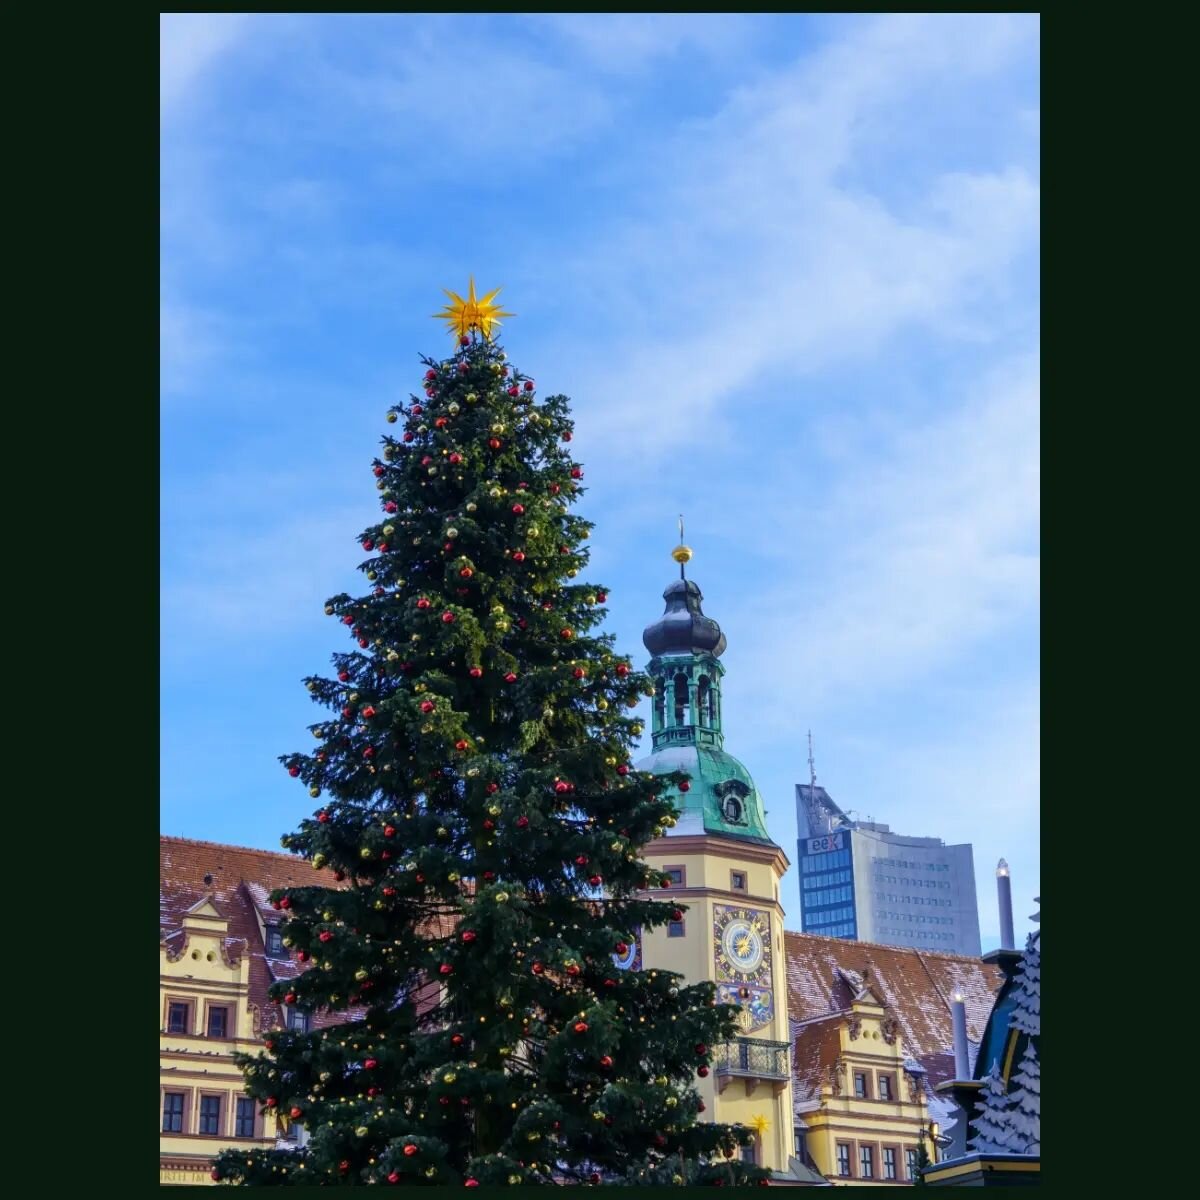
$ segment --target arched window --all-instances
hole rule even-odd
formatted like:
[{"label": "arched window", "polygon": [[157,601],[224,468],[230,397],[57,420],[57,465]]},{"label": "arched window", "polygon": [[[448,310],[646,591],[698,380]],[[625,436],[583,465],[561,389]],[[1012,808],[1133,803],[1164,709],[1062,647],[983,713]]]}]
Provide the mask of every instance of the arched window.
[{"label": "arched window", "polygon": [[655,689],[654,704],[655,729],[661,729],[664,723],[665,717],[665,706],[664,689],[660,683]]},{"label": "arched window", "polygon": [[681,726],[687,724],[686,715],[688,704],[688,682],[686,677],[682,672],[674,677],[674,725]]},{"label": "arched window", "polygon": [[702,726],[711,726],[711,701],[710,682],[708,676],[701,676],[698,681],[697,692],[697,723]]}]

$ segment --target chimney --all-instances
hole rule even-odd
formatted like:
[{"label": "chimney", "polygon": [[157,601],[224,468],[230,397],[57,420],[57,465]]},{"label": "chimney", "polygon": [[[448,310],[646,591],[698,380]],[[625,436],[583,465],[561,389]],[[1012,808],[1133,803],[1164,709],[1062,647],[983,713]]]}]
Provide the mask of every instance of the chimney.
[{"label": "chimney", "polygon": [[1002,949],[1015,949],[1015,942],[1010,872],[1006,859],[1000,858],[996,872],[1000,923],[1000,943]]},{"label": "chimney", "polygon": [[953,1043],[955,1066],[955,1081],[965,1081],[971,1078],[970,1073],[965,1005],[965,999],[961,991],[954,991],[952,998]]}]

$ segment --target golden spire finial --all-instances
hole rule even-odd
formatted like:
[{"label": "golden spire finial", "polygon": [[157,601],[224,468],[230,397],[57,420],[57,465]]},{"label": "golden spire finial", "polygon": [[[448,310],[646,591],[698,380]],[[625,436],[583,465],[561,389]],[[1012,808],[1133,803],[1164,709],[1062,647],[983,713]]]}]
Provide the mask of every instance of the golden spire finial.
[{"label": "golden spire finial", "polygon": [[517,315],[501,309],[500,305],[493,302],[501,288],[497,288],[477,299],[472,275],[469,279],[469,289],[466,299],[447,289],[442,289],[451,301],[440,313],[433,314],[434,318],[446,321],[451,331],[459,336],[466,336],[475,328],[486,338],[491,339],[495,327],[499,325],[500,318]]},{"label": "golden spire finial", "polygon": [[684,565],[693,558],[693,552],[690,547],[686,546],[683,541],[684,533],[683,516],[679,515],[679,544],[673,550],[671,556],[681,566],[681,578],[684,577]]}]

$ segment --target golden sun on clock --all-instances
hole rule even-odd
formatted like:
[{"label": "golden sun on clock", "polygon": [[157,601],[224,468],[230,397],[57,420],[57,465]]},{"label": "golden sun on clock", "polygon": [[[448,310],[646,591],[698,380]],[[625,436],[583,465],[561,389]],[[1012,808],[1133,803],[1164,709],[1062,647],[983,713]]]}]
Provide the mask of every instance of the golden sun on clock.
[{"label": "golden sun on clock", "polygon": [[749,908],[717,905],[714,910],[713,941],[715,963],[719,979],[751,983],[770,983],[771,965],[770,915],[766,912]]}]

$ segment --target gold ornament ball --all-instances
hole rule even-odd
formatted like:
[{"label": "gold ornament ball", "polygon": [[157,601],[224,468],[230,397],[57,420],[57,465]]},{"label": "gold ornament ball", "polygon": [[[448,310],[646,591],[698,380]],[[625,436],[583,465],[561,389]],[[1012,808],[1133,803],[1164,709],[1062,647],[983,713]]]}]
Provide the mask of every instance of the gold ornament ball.
[{"label": "gold ornament ball", "polygon": [[448,407],[448,412],[452,415],[457,415],[460,411],[460,407],[456,402],[452,402]]},{"label": "gold ornament ball", "polygon": [[326,856],[322,853],[318,853],[313,857],[312,862],[314,868],[319,869],[323,867],[327,861]]},{"label": "gold ornament ball", "polygon": [[503,423],[498,422],[491,425],[491,432],[496,435],[503,434],[506,428]]},{"label": "gold ornament ball", "polygon": [[672,1108],[676,1107],[678,1103],[677,1097],[670,1096],[666,1098],[665,1103],[667,1107]]},{"label": "gold ornament ball", "polygon": [[602,697],[597,700],[597,708],[602,711],[606,710],[609,706],[607,700]]},{"label": "gold ornament ball", "polygon": [[488,807],[488,812],[490,816],[499,816],[502,810],[500,806],[494,804]]},{"label": "gold ornament ball", "polygon": [[504,368],[498,363],[493,363],[491,366],[491,370],[494,375],[499,375],[503,373]]},{"label": "gold ornament ball", "polygon": [[477,402],[478,398],[477,394],[473,392],[468,392],[465,398],[468,403],[473,404]]},{"label": "gold ornament ball", "polygon": [[503,903],[509,901],[509,894],[503,890],[496,893],[495,898],[498,903]]},{"label": "gold ornament ball", "polygon": [[332,605],[328,604],[324,606],[324,611],[326,615],[333,615],[335,610]]},{"label": "gold ornament ball", "polygon": [[693,552],[690,547],[681,544],[671,551],[671,556],[674,561],[682,565],[690,561],[693,557]]},{"label": "gold ornament ball", "polygon": [[593,1112],[593,1119],[599,1121],[603,1121],[607,1115],[604,1112],[597,1110]]},{"label": "gold ornament ball", "polygon": [[432,1178],[436,1176],[437,1172],[437,1168],[435,1166],[431,1166],[426,1169],[425,1174],[426,1178]]},{"label": "gold ornament ball", "polygon": [[361,1138],[366,1137],[369,1132],[367,1126],[360,1126],[355,1129],[355,1135]]},{"label": "gold ornament ball", "polygon": [[521,1176],[514,1174],[508,1175],[508,1181],[509,1185],[518,1185],[521,1181]]},{"label": "gold ornament ball", "polygon": [[459,535],[457,528],[451,527],[446,530],[446,537],[451,540],[456,539]]},{"label": "gold ornament ball", "polygon": [[361,968],[355,972],[355,980],[362,981],[368,977],[368,973],[365,969]]},{"label": "gold ornament ball", "polygon": [[377,579],[377,573],[373,570],[369,570],[367,573],[367,580],[373,581]]},{"label": "gold ornament ball", "polygon": [[447,877],[448,881],[452,883],[457,883],[461,878],[459,874],[455,872],[450,872]]},{"label": "gold ornament ball", "polygon": [[364,859],[370,859],[372,853],[369,847],[363,847],[360,851],[360,857]]},{"label": "gold ornament ball", "polygon": [[386,421],[389,423],[396,423],[397,419],[397,414],[393,412],[388,412],[386,415]]},{"label": "gold ornament ball", "polygon": [[655,1082],[658,1086],[663,1087],[667,1086],[668,1082],[668,1078],[664,1075],[656,1076]]},{"label": "gold ornament ball", "polygon": [[453,1072],[448,1072],[443,1075],[443,1082],[447,1084],[452,1084],[457,1080],[457,1075]]},{"label": "gold ornament ball", "polygon": [[473,501],[466,504],[466,511],[470,513],[474,513],[477,509],[477,504]]},{"label": "gold ornament ball", "polygon": [[329,921],[333,920],[333,914],[330,910],[326,910],[322,912],[322,919],[325,921]]}]

